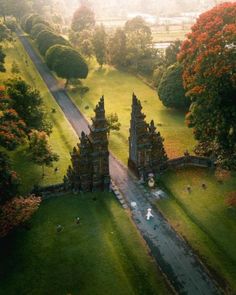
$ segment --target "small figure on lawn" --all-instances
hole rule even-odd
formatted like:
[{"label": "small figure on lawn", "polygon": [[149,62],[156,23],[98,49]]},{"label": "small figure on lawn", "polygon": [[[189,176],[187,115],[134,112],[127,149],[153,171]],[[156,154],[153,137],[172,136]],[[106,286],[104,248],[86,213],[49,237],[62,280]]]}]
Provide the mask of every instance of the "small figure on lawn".
[{"label": "small figure on lawn", "polygon": [[58,167],[55,167],[54,172],[54,173],[58,172]]},{"label": "small figure on lawn", "polygon": [[191,193],[192,190],[190,185],[187,185],[187,189],[188,193]]},{"label": "small figure on lawn", "polygon": [[207,187],[205,183],[202,183],[202,187],[205,191]]},{"label": "small figure on lawn", "polygon": [[61,232],[63,229],[62,225],[58,224],[56,228],[57,230],[57,232]]},{"label": "small figure on lawn", "polygon": [[154,217],[152,213],[151,212],[152,209],[150,208],[147,209],[146,219],[149,220],[150,220],[151,217]]},{"label": "small figure on lawn", "polygon": [[80,224],[80,217],[77,217],[76,220],[76,224]]}]

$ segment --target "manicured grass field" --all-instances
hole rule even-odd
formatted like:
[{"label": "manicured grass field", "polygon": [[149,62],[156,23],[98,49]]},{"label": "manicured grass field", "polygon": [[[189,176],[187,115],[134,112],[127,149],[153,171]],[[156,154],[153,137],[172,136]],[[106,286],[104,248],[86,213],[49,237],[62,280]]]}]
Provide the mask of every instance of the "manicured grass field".
[{"label": "manicured grass field", "polygon": [[[71,126],[66,119],[54,99],[50,94],[46,86],[34,66],[21,44],[17,39],[14,43],[8,43],[4,45],[4,50],[6,54],[6,73],[0,73],[0,82],[13,77],[11,72],[12,62],[15,61],[18,65],[20,69],[18,76],[27,81],[31,85],[40,91],[46,111],[48,112],[49,116],[53,123],[53,132],[50,137],[50,143],[54,151],[59,154],[60,160],[54,164],[54,167],[58,167],[58,172],[54,174],[54,168],[45,168],[45,176],[42,180],[42,168],[32,163],[29,158],[28,149],[27,145],[24,146],[11,153],[14,165],[14,167],[21,177],[22,181],[22,185],[21,189],[22,193],[28,192],[34,184],[38,184],[43,185],[61,182],[68,166],[70,162],[70,157],[69,153],[77,141],[77,137]],[[56,111],[56,113],[52,113],[53,107]]]},{"label": "manicured grass field", "polygon": [[166,109],[159,100],[155,91],[145,84],[139,79],[133,75],[128,73],[119,71],[109,66],[105,66],[101,70],[95,63],[91,63],[91,68],[88,78],[84,81],[84,85],[89,87],[90,89],[82,98],[78,91],[70,91],[70,95],[84,114],[89,118],[93,115],[93,110],[101,95],[105,95],[105,105],[107,114],[117,112],[121,124],[121,128],[119,132],[112,132],[110,136],[110,148],[114,153],[119,158],[125,163],[127,163],[128,151],[128,141],[130,121],[130,116],[133,91],[142,102],[143,110],[147,117],[149,123],[153,118],[155,122],[161,124],[158,129],[165,139],[165,146],[169,156],[172,157],[180,155],[187,149],[192,152],[194,141],[192,131],[185,126],[184,118],[184,114],[177,111]]},{"label": "manicured grass field", "polygon": [[[31,221],[31,229],[27,231],[22,229],[15,232],[0,248],[0,285],[0,294],[15,295],[31,294],[38,295],[64,295],[68,294],[75,295],[93,295],[97,294],[118,295],[144,295],[171,294],[165,282],[155,263],[148,253],[147,249],[130,219],[111,194],[85,194],[81,195],[67,195],[53,198],[42,203],[40,208]],[[56,233],[56,224],[61,224],[64,228],[62,232]],[[75,224],[75,219],[78,215],[81,220],[80,225]],[[97,201],[92,200],[96,195]]]},{"label": "manicured grass field", "polygon": [[[235,245],[236,239],[236,210],[226,206],[225,201],[227,197],[227,193],[236,190],[236,176],[234,173],[231,178],[225,181],[221,184],[217,182],[213,172],[202,169],[191,168],[187,169],[181,169],[174,172],[169,172],[162,176],[161,181],[171,194],[171,199],[158,201],[157,205],[170,222],[179,233],[184,236],[194,249],[199,253],[202,258],[210,268],[215,270],[218,275],[220,275],[228,281],[235,292],[236,290],[236,249]],[[193,191],[189,194],[186,189],[187,185],[191,185]],[[207,189],[205,190],[201,187],[202,183],[206,183]]]}]

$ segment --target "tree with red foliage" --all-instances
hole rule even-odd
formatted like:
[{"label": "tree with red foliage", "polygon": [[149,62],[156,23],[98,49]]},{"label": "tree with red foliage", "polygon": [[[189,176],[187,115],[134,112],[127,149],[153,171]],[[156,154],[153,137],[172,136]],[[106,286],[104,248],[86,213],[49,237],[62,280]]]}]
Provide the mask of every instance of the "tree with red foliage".
[{"label": "tree with red foliage", "polygon": [[88,7],[84,5],[82,5],[76,10],[73,16],[71,27],[73,31],[78,32],[80,32],[84,30],[88,30],[94,28],[95,24],[95,15],[93,11]]},{"label": "tree with red foliage", "polygon": [[8,150],[12,150],[16,148],[19,144],[21,144],[25,137],[26,126],[24,122],[19,116],[18,114],[12,107],[13,101],[6,95],[5,91],[5,87],[1,86],[3,87],[0,87],[0,146],[2,146],[8,149]]},{"label": "tree with red foliage", "polygon": [[38,208],[40,204],[41,200],[41,198],[32,195],[26,198],[20,197],[16,197],[8,201],[3,205],[0,208],[0,238],[4,237],[5,236],[14,228],[22,224],[28,220]]},{"label": "tree with red foliage", "polygon": [[206,155],[215,155],[219,163],[223,166],[236,168],[236,68],[236,3],[227,2],[217,6],[201,15],[183,43],[178,57],[184,68],[183,77],[184,86],[187,91],[187,95],[191,97],[192,103],[191,107],[186,119],[189,126],[193,128],[195,137],[199,142],[196,151]]},{"label": "tree with red foliage", "polygon": [[226,205],[230,207],[236,207],[236,192],[234,191],[229,193],[228,192],[228,196],[225,201]]}]

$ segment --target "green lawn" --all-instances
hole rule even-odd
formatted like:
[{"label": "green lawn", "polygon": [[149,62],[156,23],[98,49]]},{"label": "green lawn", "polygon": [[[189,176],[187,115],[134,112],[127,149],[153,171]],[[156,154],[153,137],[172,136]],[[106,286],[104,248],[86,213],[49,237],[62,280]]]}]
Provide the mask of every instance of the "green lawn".
[{"label": "green lawn", "polygon": [[[5,52],[7,56],[6,59],[6,73],[0,73],[0,81],[2,82],[8,78],[12,78],[11,70],[12,62],[15,61],[19,65],[20,73],[18,76],[25,80],[31,85],[39,90],[43,99],[44,106],[50,117],[54,125],[53,132],[50,137],[50,143],[52,146],[54,151],[59,154],[61,160],[53,165],[59,168],[58,173],[54,173],[54,168],[45,168],[45,176],[42,180],[42,168],[32,163],[29,158],[26,145],[11,153],[11,156],[13,161],[14,167],[21,177],[22,183],[21,191],[24,193],[28,191],[32,188],[33,184],[38,184],[43,185],[61,182],[68,166],[70,162],[70,157],[69,153],[77,141],[77,137],[71,126],[66,119],[54,99],[50,94],[45,84],[38,73],[27,54],[25,52],[20,42],[18,40],[13,43],[8,43],[4,45]],[[56,113],[51,112],[52,108],[56,109]]]},{"label": "green lawn", "polygon": [[84,81],[84,85],[91,89],[83,97],[76,91],[70,91],[71,96],[83,113],[89,118],[93,115],[93,110],[101,95],[105,95],[105,101],[106,113],[117,112],[121,125],[120,131],[111,133],[110,140],[110,148],[118,158],[127,164],[128,150],[128,142],[132,96],[133,91],[138,96],[142,103],[144,112],[147,116],[147,121],[150,122],[153,118],[155,122],[163,124],[158,129],[165,139],[165,146],[169,156],[172,157],[182,155],[184,150],[188,149],[192,151],[194,141],[191,130],[186,127],[184,121],[184,114],[177,111],[166,109],[159,100],[155,91],[145,84],[139,79],[133,75],[128,73],[119,71],[109,66],[105,66],[101,70],[95,63],[91,63],[91,67],[88,78]]},{"label": "green lawn", "polygon": [[[34,216],[31,222],[31,229],[27,231],[22,229],[15,232],[0,248],[0,278],[4,277],[0,283],[0,294],[15,295],[37,295],[64,295],[68,294],[75,295],[99,295],[103,294],[112,295],[148,295],[161,294],[166,295],[170,293],[161,274],[134,226],[126,212],[120,206],[113,196],[108,194],[98,194],[66,195],[44,201],[39,210]],[[56,232],[56,224],[64,225],[64,229],[61,233]],[[77,225],[74,220],[78,215],[81,219],[81,223]],[[92,199],[96,196],[97,200]]]},{"label": "green lawn", "polygon": [[[230,284],[232,288],[236,291],[236,249],[235,245],[236,239],[236,210],[228,208],[225,203],[225,198],[227,197],[227,193],[236,190],[236,175],[234,174],[230,179],[225,181],[221,184],[217,182],[213,172],[202,169],[191,168],[187,169],[182,169],[175,171],[170,171],[161,177],[161,181],[170,193],[171,199],[158,201],[157,205],[170,222],[179,233],[184,236],[194,249],[199,253],[202,258],[210,268],[215,270],[217,274],[226,279]],[[191,185],[193,191],[189,194],[186,190],[186,185]],[[201,186],[203,182],[208,186],[205,191]]]}]

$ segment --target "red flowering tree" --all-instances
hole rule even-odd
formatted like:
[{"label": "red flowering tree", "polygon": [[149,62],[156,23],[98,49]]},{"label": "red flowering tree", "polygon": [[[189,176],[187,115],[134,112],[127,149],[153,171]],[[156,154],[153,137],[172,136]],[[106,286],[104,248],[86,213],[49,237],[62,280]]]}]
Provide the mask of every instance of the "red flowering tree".
[{"label": "red flowering tree", "polygon": [[229,193],[228,192],[228,196],[225,201],[225,202],[228,207],[236,207],[236,192],[234,191]]},{"label": "red flowering tree", "polygon": [[14,228],[22,224],[28,220],[38,208],[40,204],[41,200],[41,198],[32,195],[26,198],[20,197],[16,197],[8,201],[3,205],[0,208],[0,238],[4,237],[5,236]]},{"label": "red flowering tree", "polygon": [[0,145],[8,149],[8,150],[12,150],[16,148],[19,144],[21,144],[25,137],[25,134],[26,126],[24,122],[19,116],[17,112],[12,108],[12,101],[5,93],[5,87],[1,86],[0,89]]},{"label": "red flowering tree", "polygon": [[178,57],[184,68],[183,77],[184,86],[192,101],[192,105],[187,116],[187,122],[190,127],[194,128],[194,134],[199,143],[198,147],[196,151],[208,155],[213,153],[221,164],[228,166],[236,167],[236,97],[236,3],[229,2],[217,6],[201,15],[183,43]]}]

